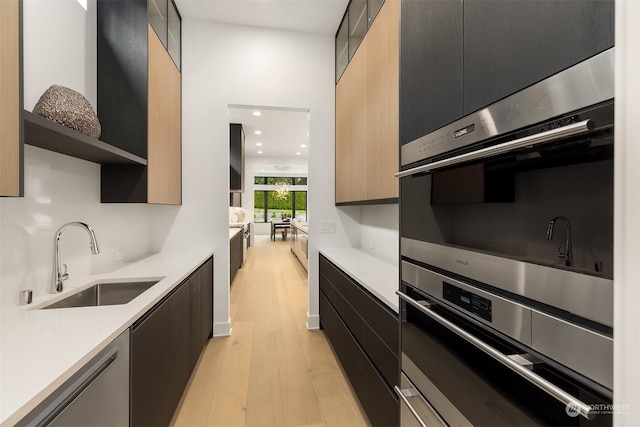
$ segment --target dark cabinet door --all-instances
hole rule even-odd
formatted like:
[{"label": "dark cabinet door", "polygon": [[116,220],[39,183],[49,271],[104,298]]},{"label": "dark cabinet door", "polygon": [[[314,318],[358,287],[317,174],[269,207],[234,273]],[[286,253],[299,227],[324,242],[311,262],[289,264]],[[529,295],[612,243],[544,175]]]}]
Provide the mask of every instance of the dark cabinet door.
[{"label": "dark cabinet door", "polygon": [[190,296],[189,337],[189,368],[191,372],[197,363],[199,356],[211,335],[212,330],[213,296],[213,259],[209,259],[206,263],[202,265],[194,275],[189,279],[188,283]]},{"label": "dark cabinet door", "polygon": [[200,329],[202,346],[206,345],[208,339],[212,336],[213,320],[213,258],[211,258],[200,268],[201,292],[201,298],[202,302],[201,307],[201,314],[200,318],[202,323]]},{"label": "dark cabinet door", "polygon": [[170,422],[173,410],[169,400],[169,384],[167,378],[170,362],[170,346],[167,337],[170,319],[169,312],[169,305],[166,301],[155,309],[143,320],[132,328],[130,354],[131,372],[131,426],[153,426],[166,425]]},{"label": "dark cabinet door", "polygon": [[244,162],[244,151],[245,137],[242,124],[230,124],[230,192],[242,192],[243,188]]},{"label": "dark cabinet door", "polygon": [[[131,335],[131,426],[152,426],[169,425],[206,340],[203,335],[210,336],[212,325],[212,308],[213,260],[209,259],[188,279],[140,320],[133,325]],[[205,310],[209,317],[208,326],[203,319]]]},{"label": "dark cabinet door", "polygon": [[614,45],[614,0],[571,1],[527,0],[510,1],[495,0],[464,0],[464,114],[470,113],[586,59]]},{"label": "dark cabinet door", "polygon": [[190,326],[189,331],[189,366],[191,371],[195,366],[199,357],[202,346],[201,334],[202,324],[201,319],[202,309],[201,307],[204,302],[202,299],[202,282],[199,278],[200,271],[199,271],[188,280],[189,289],[191,313],[190,311],[189,322]]},{"label": "dark cabinet door", "polygon": [[462,114],[462,63],[463,11],[462,0],[401,0],[400,48],[400,145],[405,144],[433,131],[459,118]]},{"label": "dark cabinet door", "polygon": [[[169,404],[171,409],[176,408],[181,398],[183,391],[187,384],[192,370],[189,363],[190,355],[189,337],[190,321],[190,288],[189,283],[185,283],[178,288],[168,301],[170,307],[169,336],[170,349],[169,354]],[[169,412],[173,415],[173,409]]]}]

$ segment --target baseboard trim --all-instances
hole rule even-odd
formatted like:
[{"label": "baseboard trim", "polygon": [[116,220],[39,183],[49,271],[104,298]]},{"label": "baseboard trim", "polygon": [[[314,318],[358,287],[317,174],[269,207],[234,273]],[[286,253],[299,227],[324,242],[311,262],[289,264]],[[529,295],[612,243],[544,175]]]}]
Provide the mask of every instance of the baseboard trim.
[{"label": "baseboard trim", "polygon": [[307,318],[306,325],[308,330],[315,330],[320,329],[320,316],[318,315],[310,315],[307,311]]},{"label": "baseboard trim", "polygon": [[230,336],[231,334],[231,318],[229,318],[227,322],[218,323],[214,323],[213,328],[213,336],[215,337]]}]

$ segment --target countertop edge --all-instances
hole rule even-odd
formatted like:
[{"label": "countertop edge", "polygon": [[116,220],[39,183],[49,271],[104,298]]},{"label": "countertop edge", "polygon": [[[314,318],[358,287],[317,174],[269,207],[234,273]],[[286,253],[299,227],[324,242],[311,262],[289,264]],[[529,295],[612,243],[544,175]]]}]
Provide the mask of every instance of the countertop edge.
[{"label": "countertop edge", "polygon": [[383,303],[396,313],[399,313],[398,298],[394,292],[398,289],[399,277],[399,268],[391,263],[376,257],[358,248],[319,248],[319,252],[341,269],[349,276],[379,299]]}]

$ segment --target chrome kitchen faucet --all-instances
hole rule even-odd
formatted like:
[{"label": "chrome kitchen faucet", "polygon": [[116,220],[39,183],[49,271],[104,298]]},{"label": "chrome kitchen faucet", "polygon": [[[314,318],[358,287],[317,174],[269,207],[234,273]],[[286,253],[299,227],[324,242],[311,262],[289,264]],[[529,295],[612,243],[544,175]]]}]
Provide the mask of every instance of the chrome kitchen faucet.
[{"label": "chrome kitchen faucet", "polygon": [[52,279],[50,291],[52,293],[62,293],[64,280],[68,279],[67,266],[66,264],[61,264],[59,252],[59,242],[63,231],[70,226],[78,226],[86,230],[90,238],[90,246],[92,254],[99,254],[100,252],[94,231],[91,227],[84,223],[80,222],[70,222],[60,227],[54,236],[54,253]]}]

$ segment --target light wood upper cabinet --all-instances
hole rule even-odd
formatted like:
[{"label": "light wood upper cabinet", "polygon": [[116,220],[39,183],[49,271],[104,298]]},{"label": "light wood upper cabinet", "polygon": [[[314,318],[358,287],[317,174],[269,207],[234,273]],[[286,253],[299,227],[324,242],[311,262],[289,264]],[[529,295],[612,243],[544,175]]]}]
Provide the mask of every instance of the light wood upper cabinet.
[{"label": "light wood upper cabinet", "polygon": [[23,150],[23,129],[21,113],[23,109],[21,91],[22,83],[20,49],[21,27],[20,0],[0,0],[0,7],[0,196],[21,196],[23,192],[22,154]]},{"label": "light wood upper cabinet", "polygon": [[365,39],[342,76],[336,87],[336,203],[343,203],[367,199],[367,166],[368,162],[367,141],[367,43]]},{"label": "light wood upper cabinet", "polygon": [[154,31],[149,25],[148,72],[148,118],[149,122],[148,135],[148,202],[162,204],[181,204],[181,76],[176,66]]},{"label": "light wood upper cabinet", "polygon": [[398,199],[398,182],[394,175],[398,169],[399,105],[399,0],[386,0],[379,13],[336,86],[336,204],[365,204]]}]

